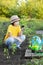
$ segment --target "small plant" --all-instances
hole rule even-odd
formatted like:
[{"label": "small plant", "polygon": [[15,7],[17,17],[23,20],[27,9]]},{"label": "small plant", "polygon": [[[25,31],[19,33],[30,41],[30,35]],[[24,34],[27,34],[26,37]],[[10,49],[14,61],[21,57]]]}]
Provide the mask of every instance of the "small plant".
[{"label": "small plant", "polygon": [[4,48],[4,57],[5,55],[7,59],[10,58],[9,52],[7,48]]},{"label": "small plant", "polygon": [[12,44],[11,48],[12,50],[12,54],[14,54],[17,48],[16,43]]},{"label": "small plant", "polygon": [[[4,57],[5,55],[7,59],[10,58],[9,51],[9,49],[5,48],[4,49]],[[15,43],[11,45],[12,54],[14,54],[17,48],[16,44]]]}]

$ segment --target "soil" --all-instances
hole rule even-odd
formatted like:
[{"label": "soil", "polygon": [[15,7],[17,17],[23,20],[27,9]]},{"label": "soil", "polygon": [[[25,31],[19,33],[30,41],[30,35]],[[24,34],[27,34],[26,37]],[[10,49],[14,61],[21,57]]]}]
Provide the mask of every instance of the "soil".
[{"label": "soil", "polygon": [[24,57],[25,51],[27,47],[28,44],[26,39],[21,45],[22,50],[21,48],[21,50],[17,49],[14,55],[10,54],[10,58],[7,59],[4,55],[2,46],[0,46],[0,65],[26,65],[26,59]]}]

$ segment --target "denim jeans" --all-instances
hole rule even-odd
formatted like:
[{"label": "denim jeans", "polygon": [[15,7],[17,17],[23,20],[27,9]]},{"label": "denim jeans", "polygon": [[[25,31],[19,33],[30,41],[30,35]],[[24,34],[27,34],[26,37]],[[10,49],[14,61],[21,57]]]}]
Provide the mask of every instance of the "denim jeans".
[{"label": "denim jeans", "polygon": [[18,37],[22,40],[21,44],[20,41],[12,37],[7,38],[5,41],[5,43],[8,47],[10,49],[12,44],[16,43],[16,46],[19,47],[20,47],[20,46],[25,39],[26,38],[25,35],[22,35]]}]

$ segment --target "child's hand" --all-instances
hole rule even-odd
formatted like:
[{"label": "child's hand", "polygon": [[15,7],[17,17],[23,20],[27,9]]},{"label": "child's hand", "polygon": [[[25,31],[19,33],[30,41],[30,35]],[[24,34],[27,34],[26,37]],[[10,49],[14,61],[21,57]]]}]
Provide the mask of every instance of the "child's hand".
[{"label": "child's hand", "polygon": [[16,39],[20,41],[21,42],[23,41],[18,37],[13,37]]},{"label": "child's hand", "polygon": [[22,43],[22,41],[23,40],[19,39],[20,43]]}]

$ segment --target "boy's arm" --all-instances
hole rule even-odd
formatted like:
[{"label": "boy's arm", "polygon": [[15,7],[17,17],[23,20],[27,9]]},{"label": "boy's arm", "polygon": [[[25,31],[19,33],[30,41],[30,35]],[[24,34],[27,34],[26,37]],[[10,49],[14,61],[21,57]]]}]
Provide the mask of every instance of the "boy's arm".
[{"label": "boy's arm", "polygon": [[23,33],[24,29],[24,25],[23,24],[20,28],[19,26],[19,31],[18,35],[21,36]]},{"label": "boy's arm", "polygon": [[22,34],[22,29],[19,25],[18,34],[18,36],[21,36]]}]

